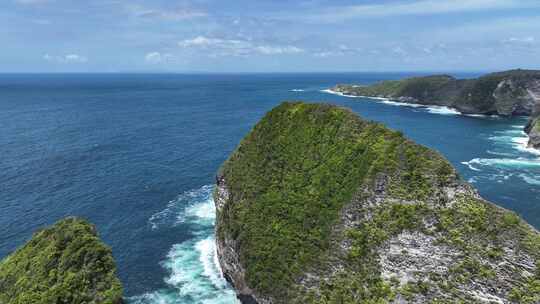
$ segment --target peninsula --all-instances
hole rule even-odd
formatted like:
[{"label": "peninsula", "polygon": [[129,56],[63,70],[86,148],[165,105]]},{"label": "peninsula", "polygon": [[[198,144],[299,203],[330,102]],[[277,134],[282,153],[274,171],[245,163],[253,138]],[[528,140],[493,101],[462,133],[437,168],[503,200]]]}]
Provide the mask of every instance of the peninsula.
[{"label": "peninsula", "polygon": [[488,74],[475,79],[457,79],[448,75],[438,75],[422,77],[416,77],[399,80],[385,81],[371,85],[340,84],[330,90],[343,95],[384,98],[401,102],[428,105],[434,105],[451,107],[464,114],[476,114],[510,116],[515,115],[525,115],[531,117],[525,131],[529,136],[529,147],[540,148],[540,124],[537,124],[540,116],[540,70],[511,70],[503,72]]},{"label": "peninsula", "polygon": [[218,257],[225,277],[235,289],[242,303],[498,303],[540,303],[540,234],[515,214],[483,199],[472,186],[462,180],[449,162],[437,152],[412,142],[400,133],[361,118],[349,110],[331,105],[286,102],[270,111],[243,140],[218,172],[214,198],[217,211],[216,236]]}]

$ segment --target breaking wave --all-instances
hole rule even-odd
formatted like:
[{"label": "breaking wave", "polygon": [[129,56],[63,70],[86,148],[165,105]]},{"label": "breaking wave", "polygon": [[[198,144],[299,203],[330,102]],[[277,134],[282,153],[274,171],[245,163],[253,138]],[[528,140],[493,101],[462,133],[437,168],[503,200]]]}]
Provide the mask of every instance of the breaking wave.
[{"label": "breaking wave", "polygon": [[540,151],[527,147],[528,139],[527,134],[523,131],[524,125],[511,125],[507,130],[497,131],[487,138],[494,144],[491,149],[486,151],[488,155],[493,155],[493,158],[477,158],[461,163],[474,172],[474,183],[481,179],[500,183],[506,181],[512,177],[519,179],[530,185],[540,185],[540,156]]},{"label": "breaking wave", "polygon": [[540,151],[536,149],[528,147],[528,135],[524,131],[524,125],[512,125],[510,129],[508,130],[496,132],[496,135],[489,137],[489,139],[497,144],[502,145],[510,145],[513,149],[529,154],[536,155],[540,155]]},{"label": "breaking wave", "polygon": [[[486,158],[475,158],[467,162],[462,162],[462,164],[470,166],[478,165],[483,166],[493,166],[501,168],[525,168],[536,167],[540,168],[540,160],[533,159],[519,158],[515,159],[507,158],[492,158],[494,159]],[[476,168],[476,171],[480,171],[480,169]]]},{"label": "breaking wave", "polygon": [[335,91],[331,89],[325,89],[320,91],[322,92],[351,98],[362,98],[371,99],[384,104],[395,106],[399,106],[415,108],[423,109],[430,113],[434,114],[445,115],[460,115],[460,112],[452,108],[444,106],[428,105],[419,104],[402,102],[397,101],[386,98],[380,97],[360,96],[343,94],[343,93]]},{"label": "breaking wave", "polygon": [[223,304],[238,303],[233,290],[228,285],[222,274],[217,257],[214,233],[215,210],[212,195],[213,187],[208,185],[195,190],[187,191],[168,203],[166,208],[150,217],[149,222],[152,229],[158,229],[166,225],[170,227],[180,224],[186,224],[195,232],[194,237],[179,244],[173,245],[161,265],[170,273],[164,280],[167,285],[164,289],[129,298],[127,303],[132,304]]}]

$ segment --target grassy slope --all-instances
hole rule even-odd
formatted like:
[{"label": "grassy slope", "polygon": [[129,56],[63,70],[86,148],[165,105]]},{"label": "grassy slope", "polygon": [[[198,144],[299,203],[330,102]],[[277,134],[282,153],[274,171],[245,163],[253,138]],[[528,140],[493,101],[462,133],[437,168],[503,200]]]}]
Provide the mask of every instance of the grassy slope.
[{"label": "grassy slope", "polygon": [[[437,199],[441,187],[456,181],[456,173],[449,163],[437,153],[407,140],[399,133],[378,124],[361,120],[352,112],[334,106],[297,103],[284,103],[267,114],[244,140],[221,169],[232,196],[219,216],[218,238],[225,233],[240,243],[241,262],[246,268],[248,285],[260,293],[272,296],[279,303],[357,303],[360,298],[366,303],[384,303],[398,294],[408,294],[425,291],[425,286],[408,286],[400,289],[381,279],[375,249],[386,240],[404,230],[422,230],[423,218],[432,217],[437,224],[435,232],[440,242],[463,249],[471,258],[470,263],[456,269],[452,277],[441,281],[444,286],[432,286],[433,290],[446,288],[448,293],[460,296],[457,288],[467,272],[489,273],[477,261],[490,253],[489,246],[514,239],[520,240],[524,250],[540,253],[540,239],[525,223],[511,213],[468,196],[461,198],[457,209],[444,207],[444,202]],[[371,220],[345,233],[353,245],[345,260],[346,269],[320,286],[318,295],[302,290],[295,290],[298,278],[306,269],[323,268],[328,254],[335,254],[337,248],[331,248],[333,228],[339,223],[340,210],[363,188],[371,187],[374,177],[380,173],[390,177],[389,195],[415,204],[392,203],[370,211],[373,215]],[[533,303],[540,295],[536,278],[518,284],[513,296],[525,303]]]},{"label": "grassy slope", "polygon": [[[242,142],[238,149],[223,166],[222,171],[233,195],[233,201],[224,212],[222,220],[227,222],[227,233],[240,240],[244,265],[248,265],[247,274],[250,285],[262,291],[283,295],[296,277],[308,265],[316,262],[328,248],[330,231],[338,219],[339,212],[346,203],[350,201],[361,181],[381,171],[391,171],[407,162],[405,171],[407,182],[402,191],[411,196],[426,196],[428,191],[423,182],[423,170],[438,171],[443,180],[453,169],[438,155],[425,148],[407,141],[399,132],[392,131],[379,124],[363,121],[350,111],[327,105],[313,105],[298,103],[285,103],[270,112]],[[434,165],[428,170],[426,164]],[[399,158],[405,156],[405,160]]]},{"label": "grassy slope", "polygon": [[94,226],[83,220],[74,218],[67,218],[46,229],[37,232],[30,241],[0,263],[0,303],[5,304],[34,303],[38,304],[61,303],[96,303],[112,304],[121,303],[122,287],[116,276],[116,267],[109,247],[103,244],[97,236]]},{"label": "grassy slope", "polygon": [[358,95],[369,96],[380,96],[397,98],[403,96],[416,98],[420,101],[439,98],[438,91],[456,80],[450,76],[444,75],[438,75],[434,76],[408,78],[401,80],[384,81],[370,86],[365,86],[347,87]]}]

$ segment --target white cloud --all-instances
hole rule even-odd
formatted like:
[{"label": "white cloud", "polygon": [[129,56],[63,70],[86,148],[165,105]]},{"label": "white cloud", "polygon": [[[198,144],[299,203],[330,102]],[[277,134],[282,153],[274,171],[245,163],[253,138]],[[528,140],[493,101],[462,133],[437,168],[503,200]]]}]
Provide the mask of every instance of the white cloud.
[{"label": "white cloud", "polygon": [[148,8],[143,6],[137,5],[131,5],[126,8],[133,16],[141,18],[154,19],[159,19],[177,21],[192,19],[196,18],[205,17],[209,15],[205,12],[200,10],[188,8],[167,9],[155,8]]},{"label": "white cloud", "polygon": [[368,17],[381,17],[407,15],[426,15],[448,13],[483,11],[517,8],[540,8],[540,1],[532,0],[468,0],[464,1],[456,0],[418,0],[410,2],[403,3],[368,4],[329,8],[323,11],[307,17],[311,21],[317,21],[337,22],[349,19]]},{"label": "white cloud", "polygon": [[69,55],[65,55],[64,58],[66,62],[87,62],[88,60],[86,57],[75,54],[67,54]]},{"label": "white cloud", "polygon": [[199,11],[181,10],[171,11],[167,11],[151,10],[139,15],[139,17],[146,18],[155,18],[173,20],[184,20],[207,16],[207,14],[203,12]]},{"label": "white cloud", "polygon": [[69,54],[57,56],[50,55],[46,53],[43,57],[46,61],[60,63],[84,63],[88,62],[88,58],[87,57],[76,54]]},{"label": "white cloud", "polygon": [[400,46],[396,46],[398,47],[394,47],[392,50],[393,53],[404,56],[405,55],[407,55],[407,52]]},{"label": "white cloud", "polygon": [[258,52],[262,54],[270,55],[275,54],[291,54],[300,53],[304,52],[304,50],[300,48],[293,46],[283,46],[285,47],[277,46],[258,46],[254,49]]},{"label": "white cloud", "polygon": [[362,49],[356,48],[352,48],[346,45],[342,44],[341,44],[336,47],[338,48],[326,49],[318,50],[313,53],[313,56],[323,58],[329,57],[333,57],[349,55],[354,55],[359,53],[363,50]]},{"label": "white cloud", "polygon": [[519,45],[534,44],[535,35],[540,27],[540,16],[526,16],[524,17],[514,17],[492,18],[488,20],[475,20],[468,22],[463,22],[458,25],[434,28],[427,28],[425,31],[417,32],[414,39],[418,42],[426,42],[445,41],[448,46],[485,46],[500,47],[501,44],[510,45]]},{"label": "white cloud", "polygon": [[192,39],[187,39],[179,42],[178,45],[184,48],[194,48],[208,50],[210,56],[245,56],[254,54],[267,55],[296,54],[304,52],[304,49],[291,45],[279,45],[259,44],[250,40],[230,39],[210,38],[203,36],[198,36]]},{"label": "white cloud", "polygon": [[159,52],[153,52],[146,54],[145,59],[146,62],[152,64],[158,64],[163,63],[169,61],[174,58],[173,55],[167,53],[163,54],[162,54]]},{"label": "white cloud", "polygon": [[321,52],[317,52],[313,53],[313,56],[323,58],[337,56],[342,56],[343,54],[344,53],[333,51],[319,51]]},{"label": "white cloud", "polygon": [[511,37],[503,41],[503,42],[510,43],[527,44],[531,44],[535,42],[535,38],[531,36],[526,36],[528,37]]},{"label": "white cloud", "polygon": [[251,43],[248,41],[229,39],[209,38],[202,36],[198,36],[192,39],[187,39],[179,42],[179,46],[187,48],[192,47],[199,47],[204,48],[209,47],[234,48],[251,47]]},{"label": "white cloud", "polygon": [[49,0],[15,0],[16,3],[28,5],[35,4],[39,4],[49,2]]}]

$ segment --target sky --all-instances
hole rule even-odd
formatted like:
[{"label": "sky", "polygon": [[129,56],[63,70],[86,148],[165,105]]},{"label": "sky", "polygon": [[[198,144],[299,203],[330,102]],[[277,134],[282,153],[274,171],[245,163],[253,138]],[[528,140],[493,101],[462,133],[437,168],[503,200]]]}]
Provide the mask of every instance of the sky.
[{"label": "sky", "polygon": [[518,68],[540,68],[540,0],[303,0],[297,1],[261,0],[0,0],[0,72],[267,72],[460,71],[491,71]]}]

